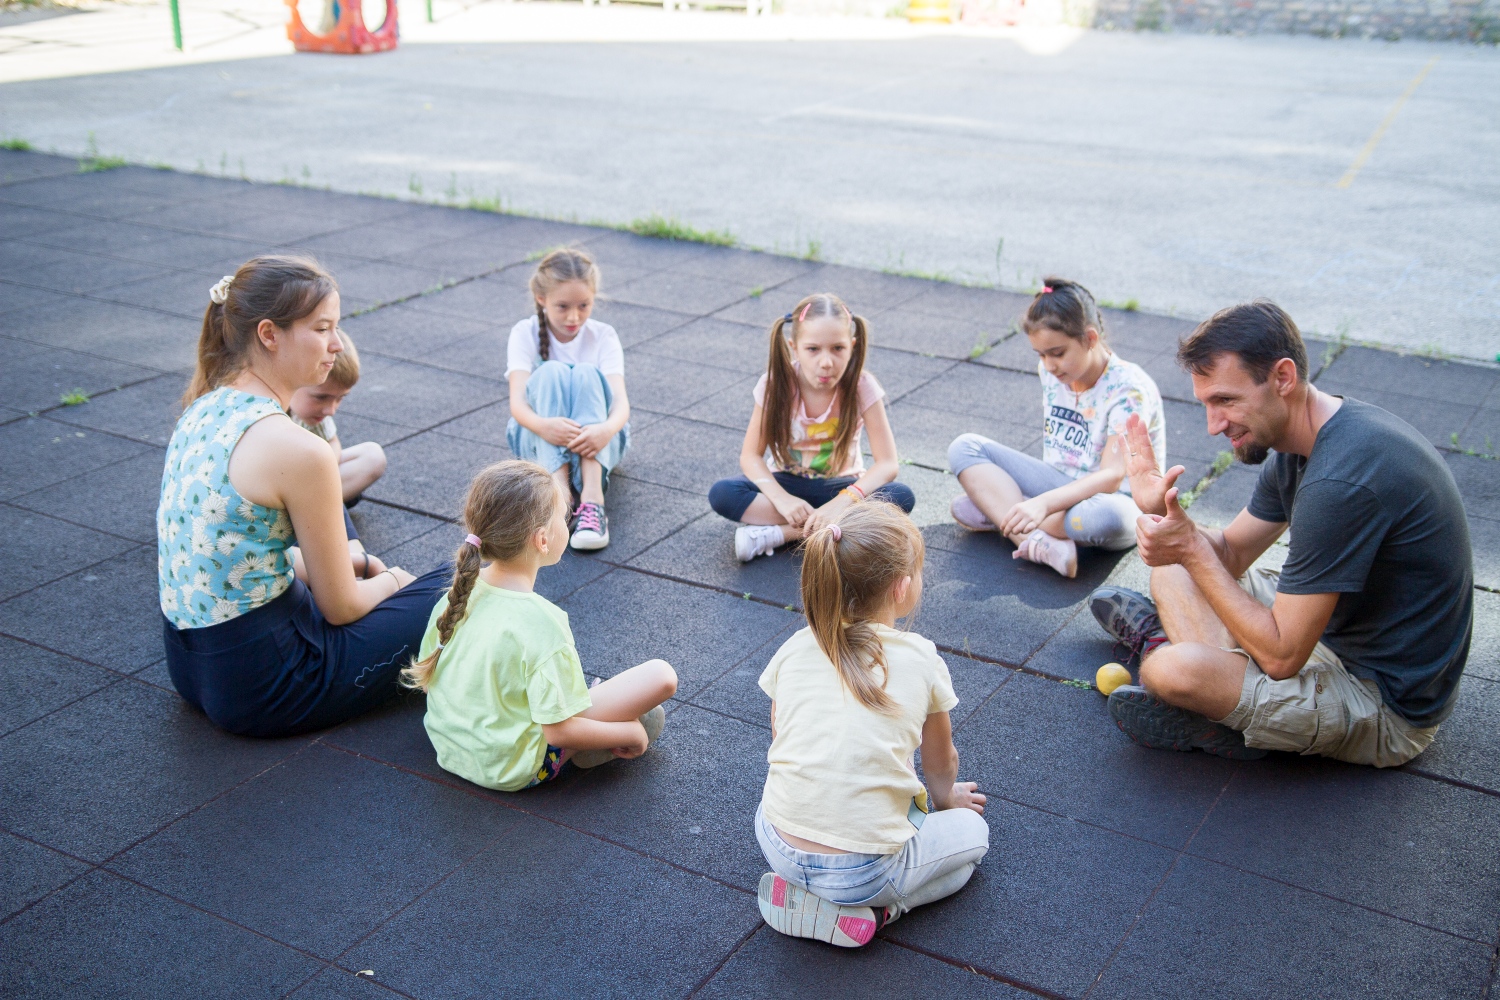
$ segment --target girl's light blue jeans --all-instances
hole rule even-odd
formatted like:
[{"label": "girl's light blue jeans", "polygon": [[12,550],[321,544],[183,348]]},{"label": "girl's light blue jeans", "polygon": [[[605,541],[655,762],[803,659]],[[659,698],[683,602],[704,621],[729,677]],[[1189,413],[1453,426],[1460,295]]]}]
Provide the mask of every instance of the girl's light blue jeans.
[{"label": "girl's light blue jeans", "polygon": [[[1066,474],[1029,455],[978,434],[967,433],[961,435],[950,444],[948,455],[951,472],[956,476],[972,466],[989,463],[997,466],[1015,482],[1025,498],[1029,499],[1072,482]],[[1080,545],[1121,552],[1136,545],[1136,521],[1141,512],[1127,492],[1095,494],[1069,508],[1064,516],[1064,529],[1068,537]]]},{"label": "girl's light blue jeans", "polygon": [[[607,419],[612,401],[612,391],[605,377],[595,365],[585,364],[572,365],[550,359],[536,367],[528,378],[525,390],[527,402],[538,415],[544,417],[566,417],[581,425],[601,423]],[[555,472],[566,463],[571,465],[571,480],[575,491],[582,491],[581,457],[564,447],[552,444],[511,418],[507,430],[507,440],[510,451],[515,458],[536,462],[549,472]],[[603,486],[607,488],[609,473],[620,461],[629,445],[629,427],[628,423],[595,457],[603,471]]]},{"label": "girl's light blue jeans", "polygon": [[892,855],[805,853],[785,843],[759,806],[755,817],[756,838],[771,869],[788,882],[838,905],[887,907],[887,923],[914,908],[951,895],[965,885],[989,848],[989,829],[984,817],[964,807],[928,813],[914,836]]}]

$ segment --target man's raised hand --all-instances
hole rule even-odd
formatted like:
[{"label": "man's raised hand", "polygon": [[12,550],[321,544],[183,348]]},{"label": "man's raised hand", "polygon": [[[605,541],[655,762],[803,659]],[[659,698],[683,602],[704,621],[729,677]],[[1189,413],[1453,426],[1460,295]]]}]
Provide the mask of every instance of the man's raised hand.
[{"label": "man's raised hand", "polygon": [[[1195,524],[1178,502],[1179,489],[1171,487],[1163,494],[1164,515],[1144,514],[1137,519],[1138,554],[1145,564],[1152,567],[1180,564],[1189,559],[1203,540]],[[1174,469],[1168,475],[1175,480],[1173,473],[1180,471]]]},{"label": "man's raised hand", "polygon": [[1149,515],[1165,515],[1167,511],[1165,495],[1185,469],[1181,466],[1174,466],[1163,475],[1160,469],[1145,421],[1137,414],[1132,414],[1127,418],[1125,441],[1127,449],[1126,472],[1131,484],[1132,497],[1141,511]]}]

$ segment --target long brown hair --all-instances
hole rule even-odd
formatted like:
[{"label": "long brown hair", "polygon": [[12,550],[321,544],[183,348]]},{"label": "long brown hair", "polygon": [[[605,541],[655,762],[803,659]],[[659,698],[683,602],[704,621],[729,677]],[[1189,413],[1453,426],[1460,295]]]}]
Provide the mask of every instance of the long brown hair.
[{"label": "long brown hair", "polygon": [[767,377],[762,406],[762,437],[778,465],[784,468],[790,464],[792,407],[800,396],[792,349],[802,324],[809,320],[831,317],[841,321],[849,328],[852,344],[848,365],[835,390],[840,417],[839,433],[834,441],[830,474],[836,475],[847,466],[853,449],[858,447],[859,415],[857,411],[858,386],[868,350],[869,328],[865,318],[853,314],[838,296],[828,293],[817,293],[800,300],[791,312],[777,319],[771,327]]},{"label": "long brown hair", "polygon": [[599,284],[599,269],[593,258],[584,250],[572,248],[560,248],[552,251],[542,258],[528,284],[536,302],[538,330],[538,350],[541,361],[550,360],[550,333],[543,300],[556,287],[569,281],[582,281],[597,295]]},{"label": "long brown hair", "polygon": [[892,713],[896,706],[887,693],[888,667],[874,619],[885,609],[893,586],[904,576],[915,576],[922,568],[925,550],[921,533],[898,506],[873,499],[848,508],[835,524],[815,531],[804,541],[801,587],[805,615],[820,648],[837,669],[843,684],[861,703],[873,710]]},{"label": "long brown hair", "polygon": [[327,296],[339,290],[335,279],[312,257],[296,255],[259,255],[243,263],[231,278],[222,305],[211,300],[203,317],[194,376],[181,401],[184,409],[201,396],[232,381],[245,369],[258,342],[256,331],[261,320],[269,320],[282,330],[312,313]]},{"label": "long brown hair", "polygon": [[414,660],[402,673],[402,684],[407,687],[426,690],[433,679],[439,657],[466,615],[468,600],[484,560],[510,560],[520,555],[536,532],[545,528],[553,516],[560,497],[554,478],[536,463],[509,459],[489,466],[475,476],[466,495],[463,523],[468,532],[480,538],[481,546],[476,548],[466,540],[459,545],[454,557],[454,577],[447,596],[448,603],[437,622],[438,646],[426,659]]}]

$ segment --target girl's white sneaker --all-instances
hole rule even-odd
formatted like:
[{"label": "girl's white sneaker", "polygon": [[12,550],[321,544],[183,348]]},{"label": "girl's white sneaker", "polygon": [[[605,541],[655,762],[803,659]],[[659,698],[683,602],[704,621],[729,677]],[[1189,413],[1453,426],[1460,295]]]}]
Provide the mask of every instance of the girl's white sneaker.
[{"label": "girl's white sneaker", "polygon": [[759,556],[772,554],[774,550],[785,542],[785,537],[780,525],[741,525],[735,531],[735,551],[737,559],[742,562],[748,562]]},{"label": "girl's white sneaker", "polygon": [[1064,577],[1071,579],[1076,577],[1078,556],[1077,545],[1072,539],[1056,539],[1038,527],[1025,538],[1013,554],[1013,558],[1022,559],[1049,566]]},{"label": "girl's white sneaker", "polygon": [[818,940],[835,946],[849,948],[861,947],[871,940],[879,926],[875,910],[867,906],[842,906],[828,901],[789,883],[774,872],[766,872],[759,881],[758,901],[761,914],[766,923],[780,933],[788,936]]}]

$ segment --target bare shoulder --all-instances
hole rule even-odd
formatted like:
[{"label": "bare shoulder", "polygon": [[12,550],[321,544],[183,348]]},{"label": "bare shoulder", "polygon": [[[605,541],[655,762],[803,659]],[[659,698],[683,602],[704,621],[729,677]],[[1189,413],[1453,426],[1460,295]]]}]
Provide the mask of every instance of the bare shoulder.
[{"label": "bare shoulder", "polygon": [[270,459],[281,465],[299,469],[313,468],[332,460],[332,453],[327,443],[296,425],[283,413],[262,418],[246,430],[236,451],[236,457],[244,457],[251,460]]}]

